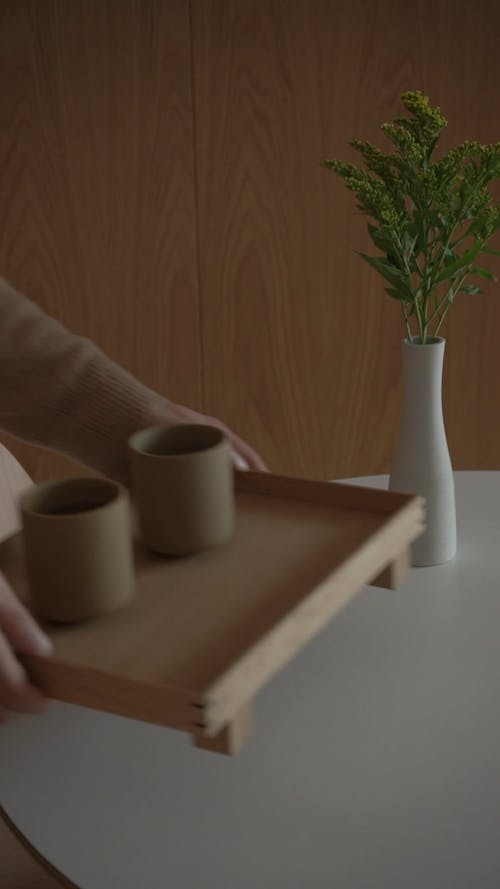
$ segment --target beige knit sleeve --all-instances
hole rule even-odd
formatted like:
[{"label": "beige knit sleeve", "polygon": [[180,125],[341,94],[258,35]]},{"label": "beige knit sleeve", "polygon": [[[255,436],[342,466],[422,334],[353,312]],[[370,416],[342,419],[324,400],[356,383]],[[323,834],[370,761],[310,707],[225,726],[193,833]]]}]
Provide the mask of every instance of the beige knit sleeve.
[{"label": "beige knit sleeve", "polygon": [[111,477],[128,482],[126,443],[128,436],[137,429],[161,421],[162,411],[168,410],[170,402],[145,386],[109,358],[92,342],[71,332],[0,278],[0,428],[23,440],[61,452]]}]

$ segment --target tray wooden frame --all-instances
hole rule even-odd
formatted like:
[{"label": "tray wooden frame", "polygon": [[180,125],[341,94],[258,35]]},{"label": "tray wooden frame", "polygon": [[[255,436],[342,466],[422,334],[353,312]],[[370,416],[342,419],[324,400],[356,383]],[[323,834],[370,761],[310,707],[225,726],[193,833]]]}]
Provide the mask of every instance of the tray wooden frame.
[{"label": "tray wooden frame", "polygon": [[[204,554],[199,563],[172,561],[147,552],[139,540],[136,541],[137,602],[129,618],[123,611],[80,626],[44,625],[56,647],[51,658],[22,658],[32,678],[51,698],[143,720],[190,733],[197,747],[227,753],[237,752],[253,730],[252,700],[257,692],[344,606],[367,584],[398,588],[408,570],[411,543],[424,531],[424,502],[421,497],[340,483],[316,482],[261,473],[235,473],[238,518],[248,523],[247,535],[260,535],[254,549],[263,559],[245,556],[246,538],[238,544],[229,543],[224,552]],[[129,663],[149,657],[163,616],[165,632],[177,612],[171,602],[159,598],[160,577],[162,590],[175,570],[176,584],[208,578],[214,568],[224,577],[225,566],[248,584],[254,574],[264,576],[266,559],[275,575],[278,563],[284,564],[283,547],[290,532],[296,545],[289,547],[300,568],[302,538],[305,541],[304,563],[309,558],[311,570],[299,581],[290,584],[290,594],[282,582],[275,600],[271,596],[258,613],[243,619],[249,606],[249,595],[231,605],[237,633],[229,630],[224,638],[219,625],[225,621],[224,601],[217,586],[196,604],[181,627],[187,644],[220,609],[218,623],[213,628],[217,665],[203,666],[211,658],[193,657],[202,665],[193,667],[191,661],[168,672],[168,681],[161,679],[161,664],[156,661],[149,674],[136,676]],[[0,544],[0,568],[21,598],[28,599],[20,533]],[[149,600],[156,602],[158,621],[146,614]],[[232,547],[241,546],[246,563],[239,565]],[[273,548],[281,546],[282,559],[273,564]],[[142,618],[150,617],[142,636],[137,629]],[[314,557],[312,553],[319,540],[323,543]]]}]

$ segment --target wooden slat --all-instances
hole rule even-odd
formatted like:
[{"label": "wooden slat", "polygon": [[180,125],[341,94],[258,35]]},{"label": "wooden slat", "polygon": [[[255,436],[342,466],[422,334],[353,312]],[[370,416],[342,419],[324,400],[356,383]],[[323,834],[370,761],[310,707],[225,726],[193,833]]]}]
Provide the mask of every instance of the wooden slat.
[{"label": "wooden slat", "polygon": [[55,699],[184,731],[191,732],[205,720],[203,700],[196,701],[192,693],[167,686],[156,686],[151,683],[139,683],[127,678],[93,669],[88,666],[78,667],[63,661],[24,656],[20,658],[32,679],[44,692],[47,696]]},{"label": "wooden slat", "polygon": [[363,486],[332,482],[327,485],[322,481],[294,478],[265,473],[236,472],[236,490],[243,492],[248,491],[253,493],[278,497],[282,499],[301,500],[307,502],[320,503],[334,507],[374,513],[391,513],[409,503],[415,495]]}]

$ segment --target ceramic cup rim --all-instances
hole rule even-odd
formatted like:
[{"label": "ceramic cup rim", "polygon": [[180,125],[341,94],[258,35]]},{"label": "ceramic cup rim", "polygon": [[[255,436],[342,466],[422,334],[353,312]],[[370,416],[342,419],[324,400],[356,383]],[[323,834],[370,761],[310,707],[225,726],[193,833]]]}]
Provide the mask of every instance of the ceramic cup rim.
[{"label": "ceramic cup rim", "polygon": [[[70,477],[61,479],[49,480],[33,485],[19,497],[19,507],[22,515],[35,517],[40,520],[61,521],[70,521],[84,517],[91,517],[123,500],[125,491],[121,484],[111,479],[83,477]],[[97,500],[96,504],[90,508],[61,513],[51,513],[46,511],[47,507],[43,508],[44,500],[54,494],[67,492],[69,506],[71,501],[71,492],[85,494],[88,488],[88,497]],[[41,501],[42,507],[37,501]]]},{"label": "ceramic cup rim", "polygon": [[[135,432],[128,440],[129,451],[133,454],[149,460],[166,461],[192,460],[216,451],[227,446],[227,438],[221,428],[208,424],[187,424],[183,424],[150,426]],[[188,435],[190,434],[199,435],[201,440],[198,447],[185,450],[178,448],[171,451],[156,453],[150,450],[152,443],[147,446],[146,442],[163,437],[182,438],[182,434]]]}]

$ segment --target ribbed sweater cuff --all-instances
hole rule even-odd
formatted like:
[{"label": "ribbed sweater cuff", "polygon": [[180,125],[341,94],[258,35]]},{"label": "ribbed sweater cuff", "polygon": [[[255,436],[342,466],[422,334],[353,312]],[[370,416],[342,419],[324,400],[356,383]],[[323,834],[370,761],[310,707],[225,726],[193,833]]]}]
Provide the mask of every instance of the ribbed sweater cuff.
[{"label": "ribbed sweater cuff", "polygon": [[[170,402],[144,385],[93,346],[85,367],[69,386],[63,397],[59,396],[56,403],[48,404],[48,411],[56,420],[56,425],[59,430],[58,437],[46,442],[49,446],[55,447],[108,476],[128,484],[129,478],[128,468],[127,439],[138,429],[166,421]],[[90,352],[91,343],[84,347]]]}]

